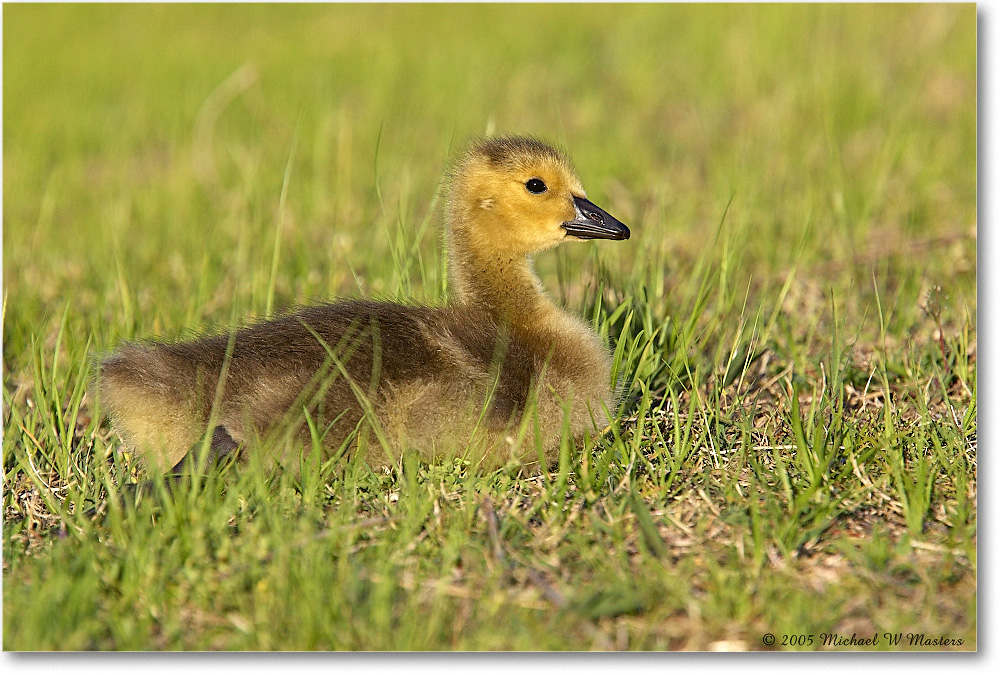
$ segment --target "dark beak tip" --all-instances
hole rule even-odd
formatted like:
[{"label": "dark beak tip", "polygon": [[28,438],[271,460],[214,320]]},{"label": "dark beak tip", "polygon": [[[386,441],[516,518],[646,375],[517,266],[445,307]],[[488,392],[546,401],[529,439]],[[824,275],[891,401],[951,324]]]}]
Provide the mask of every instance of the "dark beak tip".
[{"label": "dark beak tip", "polygon": [[580,217],[576,220],[567,222],[563,226],[569,235],[585,240],[594,239],[627,240],[631,235],[629,228],[611,215],[585,198],[574,196],[573,200]]}]

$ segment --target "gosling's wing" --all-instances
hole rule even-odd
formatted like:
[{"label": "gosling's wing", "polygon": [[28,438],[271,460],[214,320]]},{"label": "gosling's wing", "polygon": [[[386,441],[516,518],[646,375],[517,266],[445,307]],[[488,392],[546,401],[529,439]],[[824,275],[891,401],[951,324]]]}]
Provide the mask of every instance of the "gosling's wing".
[{"label": "gosling's wing", "polygon": [[383,303],[358,301],[314,307],[240,329],[232,334],[210,336],[178,343],[127,344],[101,364],[98,389],[103,406],[126,441],[163,469],[173,467],[203,435],[212,416],[237,440],[244,440],[251,430],[243,427],[249,422],[259,433],[283,419],[293,407],[322,408],[325,418],[339,418],[339,431],[347,433],[364,411],[358,397],[375,397],[386,380],[403,381],[440,374],[440,353],[428,337],[427,320],[434,310]]}]

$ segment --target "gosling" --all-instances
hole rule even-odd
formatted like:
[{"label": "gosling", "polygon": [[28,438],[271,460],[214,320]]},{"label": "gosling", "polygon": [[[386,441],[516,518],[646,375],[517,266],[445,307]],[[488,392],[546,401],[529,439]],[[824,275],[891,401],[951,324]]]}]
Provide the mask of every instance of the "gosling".
[{"label": "gosling", "polygon": [[223,334],[177,343],[150,342],[127,344],[101,363],[97,386],[100,402],[121,437],[151,469],[172,470],[207,447],[209,459],[255,448],[266,465],[294,469],[305,453],[320,451],[322,459],[359,452],[372,469],[395,464],[404,452],[415,452],[427,462],[461,456],[483,471],[514,463],[558,462],[560,442],[567,435],[579,442],[604,428],[616,404],[608,350],[590,326],[558,307],[546,294],[532,268],[532,255],[566,241],[630,238],[627,226],[590,202],[568,159],[559,150],[530,137],[508,136],[477,140],[451,168],[445,220],[453,296],[445,308],[356,300],[312,307]]}]

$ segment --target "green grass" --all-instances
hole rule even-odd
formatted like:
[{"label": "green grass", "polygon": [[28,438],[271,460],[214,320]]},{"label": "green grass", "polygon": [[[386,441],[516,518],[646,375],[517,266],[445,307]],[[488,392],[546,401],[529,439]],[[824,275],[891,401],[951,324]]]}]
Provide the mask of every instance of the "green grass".
[{"label": "green grass", "polygon": [[[71,6],[5,5],[4,10],[3,333],[3,649],[93,649],[820,649],[821,634],[923,633],[977,646],[976,14],[974,6]],[[472,475],[462,463],[405,463],[386,475],[359,465],[304,463],[301,477],[266,476],[252,468],[217,472],[123,510],[116,496],[142,475],[87,395],[93,361],[126,338],[182,337],[299,304],[335,297],[385,297],[439,303],[447,297],[438,189],[447,160],[471,136],[492,129],[541,135],[569,148],[591,197],[633,228],[630,242],[566,246],[538,257],[537,269],[554,297],[595,322],[613,350],[624,401],[608,438],[567,451],[551,473]],[[782,646],[782,635],[814,635],[813,646]]]}]

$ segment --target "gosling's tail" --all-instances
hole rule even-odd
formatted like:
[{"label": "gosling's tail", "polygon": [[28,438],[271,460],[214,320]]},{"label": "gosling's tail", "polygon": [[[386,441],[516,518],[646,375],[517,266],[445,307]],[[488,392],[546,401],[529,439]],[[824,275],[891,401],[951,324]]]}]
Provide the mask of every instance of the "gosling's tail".
[{"label": "gosling's tail", "polygon": [[204,434],[209,421],[215,385],[218,381],[218,369],[171,353],[166,345],[145,345],[127,344],[118,352],[101,363],[98,388],[101,407],[109,413],[115,428],[128,445],[141,452],[146,463],[165,471],[175,467]]}]

